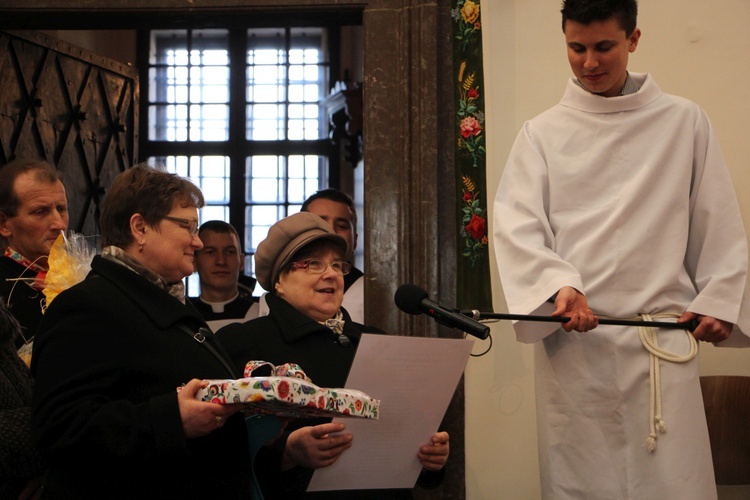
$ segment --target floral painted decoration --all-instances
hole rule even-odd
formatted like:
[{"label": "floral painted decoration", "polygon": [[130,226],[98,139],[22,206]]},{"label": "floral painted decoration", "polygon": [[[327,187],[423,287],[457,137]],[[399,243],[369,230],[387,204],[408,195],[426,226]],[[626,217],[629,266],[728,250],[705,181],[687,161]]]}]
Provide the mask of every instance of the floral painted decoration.
[{"label": "floral painted decoration", "polygon": [[[334,389],[322,388],[312,383],[297,364],[285,364],[278,367],[263,361],[251,361],[246,365],[245,378],[234,380],[208,380],[208,386],[197,393],[196,399],[221,404],[243,404],[246,410],[252,413],[269,414],[292,418],[315,417],[361,417],[371,419],[379,419],[380,401],[372,398],[363,392],[349,389]],[[274,376],[264,377],[252,377],[252,372],[263,366],[269,366]]]},{"label": "floral painted decoration", "polygon": [[473,265],[477,259],[487,247],[488,241],[487,231],[486,210],[481,206],[475,185],[469,177],[463,176],[463,198],[462,219],[463,225],[461,232],[465,242],[465,246],[462,251],[462,255],[471,259]]},{"label": "floral painted decoration", "polygon": [[471,157],[473,167],[477,169],[480,160],[484,158],[486,150],[483,144],[484,113],[478,108],[479,89],[474,82],[477,74],[473,73],[465,77],[464,72],[467,64],[463,61],[458,75],[459,89],[459,95],[457,117],[459,124],[458,149]]},{"label": "floral painted decoration", "polygon": [[451,16],[458,24],[455,36],[457,40],[461,41],[462,49],[466,50],[468,44],[473,43],[473,34],[481,29],[480,16],[480,4],[479,0],[458,0],[455,7],[451,12]]},{"label": "floral painted decoration", "polygon": [[486,138],[483,88],[481,7],[479,0],[453,0],[451,12],[453,23],[453,55],[456,86],[454,94],[455,124],[455,153],[458,206],[458,232],[461,243],[459,249],[458,287],[460,300],[471,299],[472,305],[483,304],[491,294],[489,290],[489,279],[485,277],[488,266],[487,201],[484,195],[486,183]]}]

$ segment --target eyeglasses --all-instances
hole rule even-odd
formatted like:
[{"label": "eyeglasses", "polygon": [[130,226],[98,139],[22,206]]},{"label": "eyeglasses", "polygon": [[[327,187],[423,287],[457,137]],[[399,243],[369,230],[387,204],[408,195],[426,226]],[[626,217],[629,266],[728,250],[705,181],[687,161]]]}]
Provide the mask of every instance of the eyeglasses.
[{"label": "eyeglasses", "polygon": [[295,269],[303,269],[314,274],[322,274],[330,266],[337,274],[346,275],[351,271],[351,265],[349,262],[341,261],[335,261],[330,264],[319,260],[305,260],[307,261],[291,262],[289,265]]},{"label": "eyeglasses", "polygon": [[198,235],[199,225],[198,221],[188,219],[180,218],[169,216],[164,216],[163,218],[170,221],[177,223],[181,227],[189,231],[192,236]]}]

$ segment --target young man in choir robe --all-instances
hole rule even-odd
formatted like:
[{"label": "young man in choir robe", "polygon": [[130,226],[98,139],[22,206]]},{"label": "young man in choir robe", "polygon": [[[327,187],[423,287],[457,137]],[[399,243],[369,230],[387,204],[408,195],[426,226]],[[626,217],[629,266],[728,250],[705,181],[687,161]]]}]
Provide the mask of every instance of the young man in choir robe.
[{"label": "young man in choir robe", "polygon": [[[636,24],[637,5],[634,0],[564,0],[562,14],[569,62],[573,72],[560,103],[525,123],[509,155],[494,204],[494,239],[500,278],[511,314],[548,314],[571,318],[564,324],[515,322],[518,341],[535,344],[535,370],[540,466],[543,498],[662,498],[705,499],[717,496],[699,377],[696,340],[737,345],[748,342],[747,298],[743,297],[747,273],[748,252],[745,231],[732,183],[713,129],[703,109],[688,100],[662,93],[652,75],[627,72],[628,56],[637,49],[641,33]],[[699,322],[694,331],[667,330],[651,331],[621,326],[598,326],[598,316]]]},{"label": "young man in choir robe", "polygon": [[195,265],[201,288],[200,297],[190,299],[214,332],[229,323],[246,321],[258,317],[258,300],[252,296],[252,290],[241,293],[239,279],[244,266],[244,255],[241,250],[238,233],[231,224],[218,220],[210,220],[200,226],[198,235],[203,243],[203,248],[195,253]]},{"label": "young man in choir robe", "polygon": [[[342,191],[332,188],[328,188],[318,191],[310,196],[303,202],[300,211],[312,213],[319,216],[329,224],[334,231],[345,239],[348,245],[346,259],[351,265],[351,272],[344,277],[344,298],[342,306],[349,314],[353,321],[364,325],[364,273],[354,266],[354,254],[357,247],[358,236],[357,227],[357,213],[353,201],[349,195]],[[265,302],[265,296],[260,297],[260,316],[268,315],[268,307]]]},{"label": "young man in choir robe", "polygon": [[353,201],[349,195],[339,190],[329,188],[318,191],[306,199],[302,206],[300,211],[306,211],[317,215],[325,220],[335,232],[346,239],[348,246],[346,259],[352,266],[350,273],[344,277],[345,290],[344,299],[342,305],[349,313],[353,321],[364,324],[364,275],[362,271],[354,267],[354,255],[357,245],[358,238],[357,227],[357,213]]}]

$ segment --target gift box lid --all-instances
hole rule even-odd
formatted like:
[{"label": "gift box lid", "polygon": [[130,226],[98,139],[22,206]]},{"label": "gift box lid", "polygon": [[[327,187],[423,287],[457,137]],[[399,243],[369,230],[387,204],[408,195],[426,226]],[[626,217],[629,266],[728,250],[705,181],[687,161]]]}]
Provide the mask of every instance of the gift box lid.
[{"label": "gift box lid", "polygon": [[[340,388],[324,388],[314,385],[298,365],[288,364],[277,367],[269,363],[251,360],[245,368],[245,378],[233,379],[209,380],[208,386],[200,390],[196,396],[200,400],[223,404],[242,404],[248,410],[260,413],[268,413],[280,416],[297,418],[306,417],[360,417],[378,420],[381,402],[360,391]],[[273,376],[248,376],[262,366],[270,366]]]}]

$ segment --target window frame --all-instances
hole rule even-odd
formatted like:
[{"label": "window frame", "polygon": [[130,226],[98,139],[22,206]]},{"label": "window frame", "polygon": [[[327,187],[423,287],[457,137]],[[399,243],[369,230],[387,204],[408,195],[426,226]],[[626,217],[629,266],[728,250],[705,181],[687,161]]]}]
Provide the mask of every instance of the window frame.
[{"label": "window frame", "polygon": [[[193,141],[189,139],[182,141],[150,140],[149,135],[149,92],[150,50],[151,30],[139,30],[137,47],[140,77],[139,127],[141,131],[138,139],[141,162],[146,158],[175,156],[188,157],[222,156],[227,158],[230,166],[229,181],[229,222],[237,229],[246,257],[245,273],[250,276],[253,251],[248,242],[246,208],[254,204],[246,201],[246,159],[253,156],[264,155],[289,157],[295,155],[312,155],[326,158],[328,165],[319,172],[319,187],[338,187],[338,179],[330,177],[337,172],[330,167],[336,164],[337,148],[331,137],[303,140],[291,140],[286,133],[282,140],[251,140],[246,138],[247,108],[247,64],[248,30],[255,28],[283,28],[288,39],[290,29],[302,27],[323,27],[326,40],[328,73],[326,95],[339,78],[341,49],[340,25],[320,17],[312,17],[301,23],[293,19],[283,22],[283,18],[278,17],[279,23],[250,25],[241,28],[212,25],[210,29],[226,30],[228,34],[229,84],[229,105],[228,137],[226,141]],[[189,31],[209,29],[200,25],[178,27],[166,27],[162,29],[185,30]],[[289,212],[289,206],[300,205],[286,200],[281,205],[285,214]],[[323,121],[328,123],[328,117],[323,116]],[[234,67],[239,67],[240,71],[233,71]],[[186,39],[190,39],[189,32]]]}]

